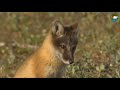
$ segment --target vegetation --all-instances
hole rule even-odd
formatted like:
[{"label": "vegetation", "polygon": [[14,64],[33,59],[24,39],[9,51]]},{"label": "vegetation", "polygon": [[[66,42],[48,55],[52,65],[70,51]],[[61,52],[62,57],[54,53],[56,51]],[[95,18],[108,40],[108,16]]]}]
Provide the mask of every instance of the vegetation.
[{"label": "vegetation", "polygon": [[80,23],[80,35],[78,47],[77,46],[75,57],[75,63],[69,66],[68,67],[66,71],[66,76],[64,77],[71,78],[119,78],[120,76],[120,20],[117,21],[119,22],[112,22],[112,20],[111,16],[114,15],[118,15],[120,18],[120,13],[112,12],[33,12],[1,12],[0,15],[0,77],[3,78],[9,78],[13,77],[17,69],[25,59],[31,55],[42,43],[50,27],[52,21],[56,19],[60,19],[62,21],[66,24],[73,23],[77,21]]}]

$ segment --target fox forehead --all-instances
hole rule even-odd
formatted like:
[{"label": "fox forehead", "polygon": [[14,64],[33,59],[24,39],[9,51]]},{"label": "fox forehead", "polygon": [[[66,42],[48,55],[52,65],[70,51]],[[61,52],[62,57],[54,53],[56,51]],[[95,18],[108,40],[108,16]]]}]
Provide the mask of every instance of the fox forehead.
[{"label": "fox forehead", "polygon": [[72,45],[76,45],[77,44],[77,40],[76,35],[75,36],[72,32],[72,34],[66,34],[61,37],[54,39],[54,43],[55,45],[59,45],[63,43],[64,44],[65,44],[69,45],[67,44]]}]

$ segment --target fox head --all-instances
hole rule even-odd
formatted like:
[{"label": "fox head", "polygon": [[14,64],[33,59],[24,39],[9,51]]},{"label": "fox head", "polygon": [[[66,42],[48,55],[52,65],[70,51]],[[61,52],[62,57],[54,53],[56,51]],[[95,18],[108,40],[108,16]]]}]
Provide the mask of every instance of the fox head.
[{"label": "fox head", "polygon": [[52,40],[54,41],[52,41],[55,48],[56,54],[56,55],[59,59],[63,61],[63,63],[68,64],[72,64],[74,61],[74,54],[78,41],[79,34],[78,30],[79,31],[78,27],[78,23],[74,23],[74,24],[68,26],[64,26],[60,21],[54,21],[52,24],[51,35],[52,33]]}]

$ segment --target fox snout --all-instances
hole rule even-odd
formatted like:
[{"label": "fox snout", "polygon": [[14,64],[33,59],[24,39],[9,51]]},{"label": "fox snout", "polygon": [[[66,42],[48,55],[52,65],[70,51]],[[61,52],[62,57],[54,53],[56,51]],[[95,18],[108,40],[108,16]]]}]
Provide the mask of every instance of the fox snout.
[{"label": "fox snout", "polygon": [[69,59],[69,64],[75,63],[74,62],[74,58],[72,54],[70,57],[69,55],[68,61]]},{"label": "fox snout", "polygon": [[63,57],[64,57],[64,58],[68,63],[69,64],[75,63],[74,62],[74,56],[70,54],[72,53],[65,53]]},{"label": "fox snout", "polygon": [[70,64],[74,63],[74,62],[73,58],[71,61],[70,59]]}]

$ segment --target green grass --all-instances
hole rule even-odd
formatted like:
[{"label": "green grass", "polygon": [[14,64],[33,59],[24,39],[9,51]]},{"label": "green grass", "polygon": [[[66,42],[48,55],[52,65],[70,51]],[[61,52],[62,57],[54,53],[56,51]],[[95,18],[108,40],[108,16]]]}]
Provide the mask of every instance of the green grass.
[{"label": "green grass", "polygon": [[70,78],[119,78],[120,76],[120,21],[115,23],[114,24],[111,20],[111,16],[115,14],[119,16],[120,18],[120,13],[112,12],[59,12],[42,12],[35,12],[37,13],[29,12],[1,12],[0,15],[0,78],[4,77],[9,78],[13,77],[17,69],[23,61],[33,53],[42,43],[49,30],[52,21],[58,18],[66,24],[69,24],[78,21],[80,24],[80,34],[79,43],[76,52],[75,59],[75,63],[67,67],[66,73],[65,77]]}]

